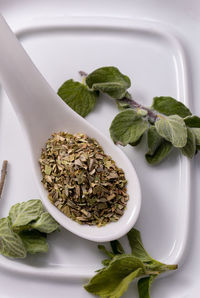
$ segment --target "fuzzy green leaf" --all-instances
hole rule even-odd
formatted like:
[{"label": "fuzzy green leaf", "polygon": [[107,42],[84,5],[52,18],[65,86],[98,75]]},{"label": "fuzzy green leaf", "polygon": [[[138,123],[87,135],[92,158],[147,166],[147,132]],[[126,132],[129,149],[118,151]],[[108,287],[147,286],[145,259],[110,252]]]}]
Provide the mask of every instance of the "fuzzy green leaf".
[{"label": "fuzzy green leaf", "polygon": [[172,143],[174,147],[176,147],[181,148],[185,146],[187,142],[187,129],[185,123],[183,119],[177,115],[174,115],[166,117],[161,117],[156,121],[155,126],[158,133],[161,136],[168,141]]},{"label": "fuzzy green leaf", "polygon": [[28,225],[31,221],[36,220],[37,220],[44,211],[41,200],[34,199],[26,202],[18,203],[12,206],[9,213],[10,220],[11,218],[12,226],[13,230],[18,231],[21,229],[23,229],[24,226]]},{"label": "fuzzy green leaf", "polygon": [[200,128],[200,117],[193,115],[195,116],[191,115],[193,116],[189,116],[185,118],[184,117],[184,121],[187,127],[194,128]]},{"label": "fuzzy green leaf", "polygon": [[193,158],[194,154],[195,156],[196,148],[196,139],[195,134],[192,129],[193,128],[187,128],[187,141],[186,145],[182,148],[181,149],[182,154],[190,158]]},{"label": "fuzzy green leaf", "polygon": [[131,107],[130,106],[128,103],[121,101],[116,100],[118,101],[116,101],[119,111],[123,111]]},{"label": "fuzzy green leaf", "polygon": [[191,113],[189,109],[181,102],[171,97],[166,97],[163,96],[159,97],[154,97],[153,100],[152,108],[161,113],[168,116],[173,115],[177,115],[183,118],[187,116],[191,115]]},{"label": "fuzzy green leaf", "polygon": [[45,235],[37,231],[31,230],[33,231],[24,231],[19,234],[25,246],[28,253],[33,254],[42,252],[45,253],[48,251],[48,244]]},{"label": "fuzzy green leaf", "polygon": [[130,108],[130,103],[132,98],[130,93],[128,92],[126,92],[125,97],[124,95],[123,99],[119,100],[116,100],[117,105],[119,110],[122,111],[127,109]]},{"label": "fuzzy green leaf", "polygon": [[132,255],[145,264],[146,273],[147,275],[147,271],[154,271],[154,274],[159,274],[163,272],[171,270],[175,270],[177,269],[177,265],[167,265],[156,260],[151,257],[144,248],[140,234],[141,233],[137,230],[133,228],[132,228],[127,235],[131,249],[132,249]]},{"label": "fuzzy green leaf", "polygon": [[48,212],[43,212],[45,213],[42,213],[39,219],[35,222],[31,224],[31,226],[32,228],[44,233],[51,233],[58,229],[59,225],[54,219]]},{"label": "fuzzy green leaf", "polygon": [[148,113],[147,110],[140,108],[137,109],[137,114],[142,116],[143,117],[147,116]]},{"label": "fuzzy green leaf", "polygon": [[121,244],[118,240],[114,240],[110,242],[111,247],[113,252],[115,255],[120,254],[124,254],[125,252]]},{"label": "fuzzy green leaf", "polygon": [[109,258],[113,258],[114,257],[114,253],[111,252],[106,249],[104,245],[98,245],[98,249],[107,255]]},{"label": "fuzzy green leaf", "polygon": [[191,128],[191,131],[194,133],[196,141],[196,145],[199,146],[200,144],[200,128]]},{"label": "fuzzy green leaf", "polygon": [[138,143],[139,145],[142,140],[143,136],[143,134],[137,141],[129,143],[129,145],[133,146],[134,147],[138,145]]},{"label": "fuzzy green leaf", "polygon": [[[130,283],[135,279],[143,274],[143,270],[140,268],[132,272],[127,276],[125,277],[121,280],[116,288],[110,292],[109,297],[110,298],[116,298],[120,297],[126,292],[128,288]],[[103,298],[103,297],[107,298],[108,296],[106,295],[100,296]]]},{"label": "fuzzy green leaf", "polygon": [[70,106],[73,110],[83,117],[84,117],[91,112],[91,111],[94,107],[96,103],[96,96],[97,96],[96,92],[93,92],[87,88],[88,87],[78,82],[76,82],[71,79],[69,80],[68,80],[60,87],[58,91],[58,95],[62,98],[64,102]]},{"label": "fuzzy green leaf", "polygon": [[113,120],[111,124],[110,131],[111,138],[112,138],[115,143],[119,142],[120,144],[125,146],[126,145],[130,143],[130,144],[138,141],[147,129],[148,125],[147,121],[143,120],[141,116],[137,114],[134,110],[130,109],[127,109],[127,110],[120,112]]},{"label": "fuzzy green leaf", "polygon": [[157,148],[153,154],[149,154],[148,151],[145,155],[145,157],[148,163],[152,165],[156,165],[163,161],[169,154],[171,151],[173,147],[171,143],[163,139],[162,140],[160,144]]},{"label": "fuzzy green leaf", "polygon": [[131,108],[131,105],[130,107],[132,100],[132,98],[130,93],[128,92],[126,92],[126,93],[122,99],[116,100],[117,106],[118,108],[121,112],[127,109]]},{"label": "fuzzy green leaf", "polygon": [[[100,263],[104,264],[102,265],[105,266],[105,267],[109,265],[111,261],[111,259],[105,259]],[[102,269],[95,271],[97,272],[102,271],[100,270]]]},{"label": "fuzzy green leaf", "polygon": [[156,275],[150,275],[150,276],[142,278],[138,281],[138,288],[139,298],[150,298],[150,291],[151,285],[154,280],[156,277]]},{"label": "fuzzy green leaf", "polygon": [[94,71],[86,77],[86,83],[88,87],[94,91],[96,91],[97,90],[107,94],[112,97],[116,99],[120,99],[124,97],[126,93],[126,90],[130,87],[131,83],[129,78],[121,73],[116,67],[109,66],[107,67],[103,67],[98,69]]},{"label": "fuzzy green leaf", "polygon": [[0,254],[1,254],[8,257],[15,258],[25,258],[26,256],[26,250],[24,245],[21,239],[17,233],[13,232],[10,225],[10,221],[8,217],[6,218],[1,218],[0,221]]},{"label": "fuzzy green leaf", "polygon": [[158,134],[156,129],[155,126],[151,126],[148,130],[147,137],[148,146],[148,150],[147,154],[149,155],[153,155],[158,147],[159,147],[162,142],[163,138]]},{"label": "fuzzy green leaf", "polygon": [[[145,250],[141,239],[140,232],[133,228],[128,234],[128,238],[132,251],[132,255],[129,255],[122,253],[123,249],[118,250],[118,246],[119,242],[114,242],[114,253],[120,253],[111,259],[107,259],[103,261],[105,267],[97,271],[98,272],[89,282],[85,287],[87,291],[102,298],[116,298],[121,297],[128,288],[133,279],[138,277],[143,276],[148,279],[143,279],[139,282],[138,287],[140,298],[149,298],[148,293],[149,295],[150,286],[154,278],[161,273],[166,271],[173,270],[177,269],[177,265],[167,265],[159,262],[153,259]],[[105,248],[103,245],[103,251]],[[147,278],[153,276],[149,279]],[[117,246],[117,250],[115,250]]]},{"label": "fuzzy green leaf", "polygon": [[155,165],[161,162],[170,152],[172,148],[172,144],[169,142],[165,140],[158,134],[156,129],[155,126],[151,126],[148,131],[147,137],[148,141],[148,151],[145,155],[145,157],[148,163],[152,165]]},{"label": "fuzzy green leaf", "polygon": [[131,281],[135,278],[144,274],[144,265],[138,259],[130,255],[126,255],[116,255],[106,268],[104,268],[100,271],[91,279],[87,285],[85,285],[85,289],[89,292],[93,294],[98,295],[103,298],[116,298],[121,297],[128,287]]},{"label": "fuzzy green leaf", "polygon": [[148,262],[152,260],[151,256],[150,256],[144,248],[142,241],[141,236],[139,231],[133,228],[128,232],[128,234],[127,235],[130,246],[132,250],[132,255],[137,258],[141,260],[143,262]]}]

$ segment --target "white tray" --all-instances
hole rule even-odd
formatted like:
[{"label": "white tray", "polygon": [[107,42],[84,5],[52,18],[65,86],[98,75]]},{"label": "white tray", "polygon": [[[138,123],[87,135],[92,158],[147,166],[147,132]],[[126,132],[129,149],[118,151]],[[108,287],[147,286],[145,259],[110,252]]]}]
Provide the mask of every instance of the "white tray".
[{"label": "white tray", "polygon": [[[131,78],[132,82],[131,92],[136,100],[141,101],[146,105],[150,105],[154,96],[168,95],[183,101],[186,105],[190,107],[187,74],[187,65],[183,48],[175,33],[166,26],[157,26],[154,22],[125,20],[121,19],[68,17],[69,18],[51,18],[35,21],[17,29],[16,33],[25,48],[38,68],[55,90],[66,80],[70,78],[79,79],[78,70],[89,72],[100,66],[111,65],[116,66]],[[123,149],[133,162],[138,173],[142,188],[143,200],[141,213],[136,227],[141,231],[146,248],[154,257],[167,263],[175,263],[182,264],[187,241],[190,207],[190,162],[175,152],[168,157],[162,164],[156,167],[149,167],[144,160],[145,144],[141,144],[137,148],[127,147]],[[49,237],[50,249],[47,255],[30,256],[24,261],[12,261],[0,256],[0,266],[9,271],[44,277],[81,279],[92,276],[95,270],[100,267],[101,253],[98,252],[96,244],[79,238],[62,229],[60,233],[56,233]],[[29,166],[29,158],[17,118],[12,109],[4,92],[2,90],[0,108],[0,139],[4,141],[0,145],[0,153],[1,159],[8,159],[9,164],[7,181],[1,205],[0,216],[6,216],[11,205],[17,202],[27,200],[38,196]],[[87,117],[88,121],[97,127],[106,134],[109,135],[108,129],[112,120],[117,113],[117,109],[114,102],[100,99],[94,112]]]}]

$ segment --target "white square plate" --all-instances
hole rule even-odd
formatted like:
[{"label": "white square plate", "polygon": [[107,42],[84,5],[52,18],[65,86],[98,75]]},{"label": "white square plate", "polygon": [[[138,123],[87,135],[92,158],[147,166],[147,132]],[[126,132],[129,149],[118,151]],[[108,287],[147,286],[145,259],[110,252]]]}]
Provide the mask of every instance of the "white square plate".
[{"label": "white square plate", "polygon": [[[184,51],[180,41],[172,30],[166,26],[143,20],[137,21],[107,18],[97,18],[69,17],[67,18],[49,18],[28,23],[24,26],[18,26],[16,33],[28,53],[40,71],[55,90],[66,80],[70,78],[80,80],[78,73],[79,69],[90,72],[98,67],[109,65],[117,66],[122,72],[130,77],[132,81],[131,92],[135,99],[146,105],[150,105],[154,96],[171,96],[183,101],[186,105],[190,106],[187,63]],[[145,163],[144,155],[147,149],[144,143],[135,148],[130,147],[122,148],[134,164],[142,186],[142,210],[136,227],[141,231],[146,249],[156,258],[168,263],[182,263],[187,241],[189,220],[190,202],[190,163],[186,158],[182,158],[177,152],[173,152],[162,164],[156,167],[151,167]],[[79,238],[62,229],[60,233],[56,233],[49,238],[50,247],[48,255],[31,256],[22,261],[12,261],[0,256],[0,267],[6,269],[11,273],[18,272],[22,275],[40,277],[45,279],[52,277],[55,283],[64,278],[72,278],[78,280],[92,276],[94,271],[101,266],[100,261],[102,257],[94,243]],[[17,202],[37,197],[37,193],[29,166],[29,158],[19,124],[3,90],[1,96],[0,119],[0,137],[3,141],[0,145],[0,154],[3,159],[8,159],[10,164],[8,171],[7,183],[4,194],[5,198],[1,203],[0,216],[6,216],[11,205]],[[100,99],[93,113],[88,116],[87,120],[106,134],[110,135],[108,129],[112,120],[117,112],[117,108],[113,100]],[[121,240],[127,246],[125,239]],[[82,297],[89,297],[87,293]]]}]

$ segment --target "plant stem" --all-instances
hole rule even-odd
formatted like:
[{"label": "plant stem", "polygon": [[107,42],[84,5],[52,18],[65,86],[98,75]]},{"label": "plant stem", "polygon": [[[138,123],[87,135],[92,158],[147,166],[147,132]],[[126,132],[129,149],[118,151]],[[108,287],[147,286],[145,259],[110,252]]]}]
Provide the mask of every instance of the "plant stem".
[{"label": "plant stem", "polygon": [[153,124],[156,120],[158,116],[157,114],[150,109],[136,102],[135,100],[127,98],[128,97],[124,97],[118,101],[126,103],[132,108],[135,109],[142,109],[146,111],[147,111],[147,115],[148,115],[152,123],[153,121]]},{"label": "plant stem", "polygon": [[1,172],[0,187],[0,199],[2,194],[2,193],[4,185],[5,179],[7,172],[7,167],[8,161],[6,160],[4,160],[2,166]]},{"label": "plant stem", "polygon": [[[147,113],[147,114],[149,118],[150,122],[155,123],[155,122],[157,119],[158,115],[153,111],[151,109],[144,106],[138,103],[134,100],[125,96],[125,97],[121,98],[123,99],[118,100],[119,102],[123,102],[128,104],[131,108],[136,109],[142,109],[148,112]],[[88,74],[85,72],[81,70],[82,71],[79,71],[80,76],[83,77],[87,77]]]},{"label": "plant stem", "polygon": [[178,265],[166,265],[166,268],[169,270],[176,270],[178,267]]}]

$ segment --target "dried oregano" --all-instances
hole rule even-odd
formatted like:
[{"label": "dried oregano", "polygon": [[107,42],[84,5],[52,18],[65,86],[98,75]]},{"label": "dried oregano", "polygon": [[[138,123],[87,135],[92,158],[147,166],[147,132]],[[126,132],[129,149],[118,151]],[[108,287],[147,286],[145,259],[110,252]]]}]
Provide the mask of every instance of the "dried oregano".
[{"label": "dried oregano", "polygon": [[123,215],[128,199],[128,195],[126,192],[126,186],[127,182],[123,170],[117,167],[111,157],[105,154],[102,148],[96,140],[80,133],[74,135],[63,132],[59,132],[52,135],[48,140],[45,146],[42,150],[41,158],[39,160],[43,177],[42,182],[48,191],[49,200],[61,211],[70,218],[82,224],[95,225],[101,226],[110,222],[117,221]]}]

